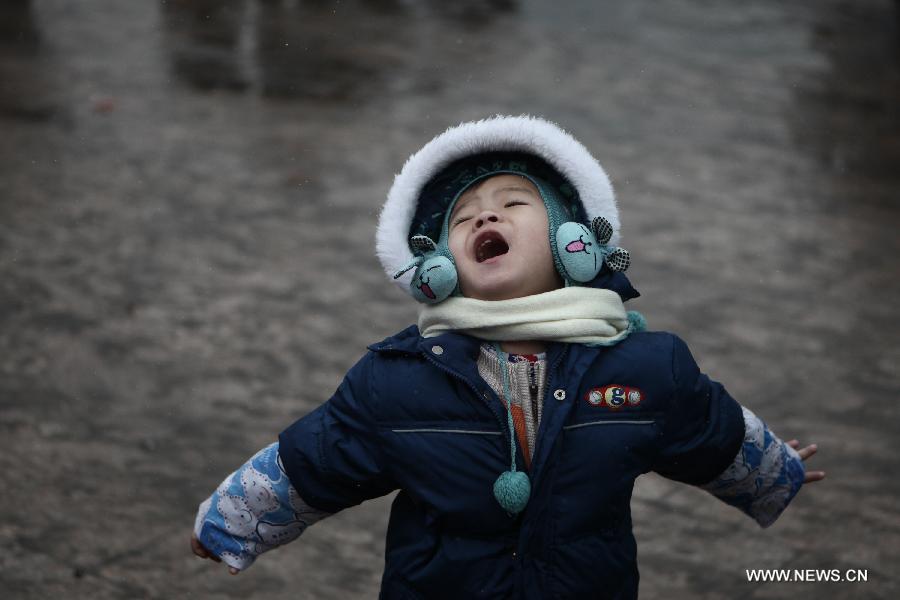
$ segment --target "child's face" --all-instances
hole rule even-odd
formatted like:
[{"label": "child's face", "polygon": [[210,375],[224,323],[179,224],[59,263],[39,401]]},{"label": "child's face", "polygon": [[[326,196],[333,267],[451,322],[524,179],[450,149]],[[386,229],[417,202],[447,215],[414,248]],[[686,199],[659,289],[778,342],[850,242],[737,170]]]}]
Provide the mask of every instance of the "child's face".
[{"label": "child's face", "polygon": [[549,243],[548,218],[546,209],[537,189],[530,181],[517,175],[503,174],[489,178],[465,192],[456,203],[449,220],[449,247],[456,264],[461,292],[465,297],[484,300],[504,300],[541,293],[562,287],[563,283],[554,265]]}]

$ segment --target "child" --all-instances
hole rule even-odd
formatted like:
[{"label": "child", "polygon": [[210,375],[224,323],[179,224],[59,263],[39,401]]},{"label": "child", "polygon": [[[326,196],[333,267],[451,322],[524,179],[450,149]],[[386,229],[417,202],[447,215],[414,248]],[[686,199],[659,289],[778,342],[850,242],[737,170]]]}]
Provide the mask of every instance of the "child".
[{"label": "child", "polygon": [[225,561],[233,574],[248,567],[259,554],[296,538],[312,523],[343,509],[399,489],[390,516],[381,596],[385,598],[636,598],[638,575],[629,504],[635,477],[651,470],[678,481],[696,485],[744,511],[764,527],[775,521],[804,482],[822,479],[824,472],[805,473],[803,461],[817,449],[780,441],[756,416],[700,371],[684,342],[671,333],[645,331],[641,315],[625,311],[623,302],[638,295],[622,273],[629,265],[629,253],[617,246],[619,222],[611,185],[603,169],[581,144],[553,124],[531,117],[499,117],[450,128],[409,159],[395,180],[379,220],[376,251],[386,271],[423,305],[418,324],[376,344],[352,367],[331,399],[298,421],[226,479],[198,511],[191,547],[198,556]]}]

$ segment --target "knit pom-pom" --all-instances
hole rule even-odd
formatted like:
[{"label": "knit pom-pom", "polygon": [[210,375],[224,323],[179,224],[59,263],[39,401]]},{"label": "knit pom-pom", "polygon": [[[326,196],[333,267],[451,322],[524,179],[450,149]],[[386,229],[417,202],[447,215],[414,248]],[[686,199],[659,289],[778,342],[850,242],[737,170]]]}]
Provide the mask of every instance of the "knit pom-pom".
[{"label": "knit pom-pom", "polygon": [[637,332],[646,330],[647,326],[646,320],[640,312],[636,311],[627,311],[627,317],[630,324],[629,329],[633,332]]},{"label": "knit pom-pom", "polygon": [[530,494],[530,482],[528,477],[524,472],[518,471],[506,471],[499,476],[495,482],[493,489],[495,497],[499,503],[508,513],[515,514],[519,513],[524,509],[528,502]]}]

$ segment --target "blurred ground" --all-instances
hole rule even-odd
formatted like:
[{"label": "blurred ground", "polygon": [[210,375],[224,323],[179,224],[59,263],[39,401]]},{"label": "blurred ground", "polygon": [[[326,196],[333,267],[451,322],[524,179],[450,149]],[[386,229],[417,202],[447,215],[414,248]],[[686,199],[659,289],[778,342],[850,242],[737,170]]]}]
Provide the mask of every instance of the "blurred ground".
[{"label": "blurred ground", "polygon": [[[373,598],[378,593],[389,498],[349,510],[309,530],[301,541],[267,556],[238,578],[190,554],[187,542],[196,506],[224,476],[291,422],[327,398],[365,347],[415,320],[415,304],[386,281],[373,254],[374,220],[394,174],[412,151],[450,124],[496,113],[545,115],[575,133],[604,164],[617,186],[633,283],[644,295],[634,303],[654,328],[675,331],[688,341],[701,366],[783,435],[820,443],[814,465],[829,472],[826,482],[804,489],[779,522],[765,531],[700,491],[649,475],[638,482],[634,504],[644,598],[897,598],[900,539],[897,466],[900,377],[898,243],[900,172],[900,59],[897,7],[889,0],[725,3],[706,2],[377,1],[173,0],[162,2],[7,0],[0,9],[0,361],[0,595],[4,598]],[[767,567],[869,570],[867,583],[747,583],[744,570]]]}]

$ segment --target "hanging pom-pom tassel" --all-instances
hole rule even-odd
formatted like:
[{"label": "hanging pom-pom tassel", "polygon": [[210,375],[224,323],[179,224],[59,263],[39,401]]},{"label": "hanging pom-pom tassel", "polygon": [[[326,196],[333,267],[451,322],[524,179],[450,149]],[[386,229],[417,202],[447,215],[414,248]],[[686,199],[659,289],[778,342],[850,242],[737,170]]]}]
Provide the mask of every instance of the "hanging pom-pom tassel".
[{"label": "hanging pom-pom tassel", "polygon": [[629,330],[632,332],[636,332],[645,331],[647,327],[646,319],[639,311],[628,311],[627,316],[629,323]]},{"label": "hanging pom-pom tassel", "polygon": [[511,409],[511,399],[508,369],[508,355],[502,351],[499,343],[494,342],[493,346],[500,361],[505,404],[507,409],[507,418],[510,440],[511,469],[501,474],[496,480],[493,487],[493,493],[498,502],[509,514],[514,515],[523,511],[529,500],[531,488],[530,481],[526,473],[516,470],[515,453],[516,436]]},{"label": "hanging pom-pom tassel", "polygon": [[500,505],[510,514],[517,514],[523,511],[529,500],[531,487],[529,478],[524,472],[518,471],[506,471],[499,476],[495,482],[493,488],[494,495]]}]

